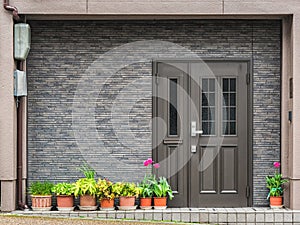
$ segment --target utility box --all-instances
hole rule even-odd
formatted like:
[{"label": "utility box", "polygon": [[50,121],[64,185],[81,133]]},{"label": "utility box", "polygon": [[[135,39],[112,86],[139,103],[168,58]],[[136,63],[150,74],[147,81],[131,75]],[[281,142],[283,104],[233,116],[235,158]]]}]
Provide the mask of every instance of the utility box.
[{"label": "utility box", "polygon": [[31,32],[29,24],[23,23],[19,23],[14,25],[14,57],[16,60],[20,60],[22,61],[26,60],[30,50],[31,38]]},{"label": "utility box", "polygon": [[15,70],[14,73],[14,96],[18,97],[23,96],[27,96],[27,85],[26,72],[17,70]]}]

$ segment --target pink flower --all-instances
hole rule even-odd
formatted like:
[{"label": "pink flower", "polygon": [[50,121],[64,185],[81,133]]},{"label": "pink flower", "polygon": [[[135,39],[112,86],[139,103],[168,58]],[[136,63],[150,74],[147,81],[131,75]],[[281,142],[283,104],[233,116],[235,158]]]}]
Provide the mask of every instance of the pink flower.
[{"label": "pink flower", "polygon": [[158,163],[156,163],[152,166],[157,169],[160,168],[160,164]]},{"label": "pink flower", "polygon": [[281,162],[274,162],[273,164],[275,168],[279,168],[281,164],[279,163]]},{"label": "pink flower", "polygon": [[147,166],[153,163],[154,161],[153,162],[152,158],[148,158],[148,159],[144,161],[144,166]]}]

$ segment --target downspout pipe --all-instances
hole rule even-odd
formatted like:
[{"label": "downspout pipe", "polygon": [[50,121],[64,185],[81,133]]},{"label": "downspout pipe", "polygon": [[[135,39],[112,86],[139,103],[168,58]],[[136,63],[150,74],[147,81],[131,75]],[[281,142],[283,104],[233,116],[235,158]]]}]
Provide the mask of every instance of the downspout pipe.
[{"label": "downspout pipe", "polygon": [[3,5],[4,9],[9,10],[7,11],[12,11],[13,16],[14,20],[19,21],[20,19],[19,15],[18,14],[18,9],[14,6],[9,5],[9,0],[3,0]]},{"label": "downspout pipe", "polygon": [[[24,108],[23,100],[24,102],[24,97],[17,97],[18,106],[17,109],[17,197],[18,209],[19,209],[23,210],[28,208],[25,201],[24,203],[23,201],[23,133],[24,129],[23,124],[23,115],[24,111],[23,106]],[[19,65],[19,68],[22,72],[24,69],[24,63],[22,60]]]}]

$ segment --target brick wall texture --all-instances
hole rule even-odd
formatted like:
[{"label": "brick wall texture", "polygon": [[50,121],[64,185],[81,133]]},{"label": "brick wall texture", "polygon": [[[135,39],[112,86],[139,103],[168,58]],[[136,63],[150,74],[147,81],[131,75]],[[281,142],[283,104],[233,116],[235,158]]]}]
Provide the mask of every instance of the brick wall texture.
[{"label": "brick wall texture", "polygon": [[[244,20],[169,20],[167,21],[29,21],[32,28],[32,43],[27,65],[28,83],[28,177],[29,183],[35,180],[73,181],[82,175],[77,169],[86,161],[97,170],[97,176],[105,176],[115,181],[122,180],[139,181],[150,168],[143,168],[142,161],[151,156],[151,116],[152,110],[151,91],[152,59],[143,60],[135,59],[137,53],[127,52],[126,56],[132,56],[134,63],[126,58],[122,59],[124,52],[118,52],[119,46],[137,41],[145,41],[139,49],[142,58],[153,44],[150,40],[168,41],[188,49],[204,58],[244,58],[253,60],[253,90],[251,94],[253,99],[253,145],[251,150],[253,155],[253,205],[267,205],[264,176],[274,173],[272,166],[273,162],[280,160],[280,90],[281,56],[281,21]],[[127,113],[127,105],[131,106]]]}]

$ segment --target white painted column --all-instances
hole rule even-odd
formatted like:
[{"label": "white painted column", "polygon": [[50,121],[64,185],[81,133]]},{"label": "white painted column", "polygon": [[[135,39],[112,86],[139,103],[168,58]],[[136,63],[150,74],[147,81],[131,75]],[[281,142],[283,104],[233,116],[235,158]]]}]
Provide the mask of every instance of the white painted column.
[{"label": "white painted column", "polygon": [[293,138],[291,142],[292,146],[292,150],[289,156],[290,172],[291,177],[290,178],[290,207],[293,209],[300,209],[300,197],[299,193],[300,189],[300,63],[299,65],[300,59],[300,13],[294,14],[293,21],[292,31],[293,37],[292,41],[293,41],[292,59],[293,65],[293,87],[294,91],[293,96],[293,102],[292,106],[293,110],[293,121],[291,126]]},{"label": "white painted column", "polygon": [[13,56],[13,21],[12,14],[3,9],[3,6],[0,11],[0,170],[1,192],[1,211],[11,211],[15,209],[16,203],[16,131],[16,106],[13,91],[14,93],[13,82],[13,72],[15,66]]}]

